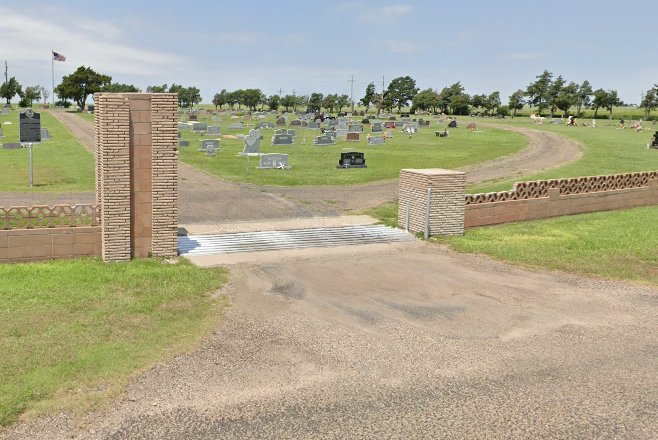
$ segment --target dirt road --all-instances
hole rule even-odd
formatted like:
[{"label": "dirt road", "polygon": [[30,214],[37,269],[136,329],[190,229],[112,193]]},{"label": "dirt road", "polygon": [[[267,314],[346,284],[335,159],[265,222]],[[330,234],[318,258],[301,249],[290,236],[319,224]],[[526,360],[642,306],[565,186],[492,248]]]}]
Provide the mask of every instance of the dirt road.
[{"label": "dirt road", "polygon": [[[348,186],[312,186],[294,187],[258,186],[224,181],[185,164],[180,164],[180,220],[181,224],[235,222],[251,220],[268,220],[304,217],[340,215],[346,211],[374,207],[397,198],[397,180]],[[532,171],[552,168],[577,159],[582,154],[578,144],[568,138],[532,129],[497,126],[524,134],[529,138],[529,146],[519,154],[464,168],[469,184],[507,177],[517,177]],[[50,111],[92,152],[94,143],[93,124],[73,114],[60,111]],[[60,203],[66,196],[51,194],[0,193],[0,202],[7,206],[11,205]],[[70,203],[92,203],[94,194],[78,194],[70,194]]]},{"label": "dirt road", "polygon": [[485,258],[453,254],[431,244],[418,242],[410,244],[380,245],[283,254],[232,267],[232,283],[223,291],[233,299],[222,324],[199,350],[153,368],[130,385],[126,393],[112,407],[77,420],[63,413],[0,431],[0,439],[201,439],[490,438],[577,438],[658,439],[658,291],[649,288],[512,268]]}]

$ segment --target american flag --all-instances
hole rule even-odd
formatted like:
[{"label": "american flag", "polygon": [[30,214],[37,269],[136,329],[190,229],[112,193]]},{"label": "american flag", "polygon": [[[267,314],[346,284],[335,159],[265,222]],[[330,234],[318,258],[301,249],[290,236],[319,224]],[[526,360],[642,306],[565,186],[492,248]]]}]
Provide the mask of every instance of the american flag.
[{"label": "american flag", "polygon": [[62,61],[62,62],[66,61],[66,57],[63,55],[56,52],[52,52],[53,54],[53,60],[56,61]]}]

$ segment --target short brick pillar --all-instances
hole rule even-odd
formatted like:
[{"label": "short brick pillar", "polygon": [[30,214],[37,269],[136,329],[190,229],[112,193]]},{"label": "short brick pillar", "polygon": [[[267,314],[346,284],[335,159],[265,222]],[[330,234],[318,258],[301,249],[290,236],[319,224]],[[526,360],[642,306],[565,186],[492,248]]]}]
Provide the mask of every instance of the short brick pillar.
[{"label": "short brick pillar", "polygon": [[98,93],[94,95],[95,111],[96,169],[96,200],[100,209],[102,233],[102,256],[105,261],[117,261],[155,256],[171,257],[177,255],[178,203],[178,161],[177,142],[178,104],[177,93]]},{"label": "short brick pillar", "polygon": [[398,221],[399,225],[414,233],[425,232],[427,227],[429,235],[463,235],[464,227],[466,177],[464,172],[441,169],[401,169],[399,180],[399,204]]}]

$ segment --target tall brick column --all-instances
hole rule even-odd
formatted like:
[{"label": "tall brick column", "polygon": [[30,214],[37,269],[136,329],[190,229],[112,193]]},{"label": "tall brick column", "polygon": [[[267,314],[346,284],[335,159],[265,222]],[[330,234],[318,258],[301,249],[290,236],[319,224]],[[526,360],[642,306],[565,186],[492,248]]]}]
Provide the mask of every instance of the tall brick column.
[{"label": "tall brick column", "polygon": [[175,256],[177,251],[178,205],[177,124],[177,95],[168,93],[154,94],[130,93],[99,93],[94,95],[96,120],[96,141],[97,203],[101,208],[102,246],[102,256],[105,261],[117,261],[151,256]]},{"label": "tall brick column", "polygon": [[[426,226],[429,226],[429,235],[463,235],[464,231],[465,196],[466,184],[465,173],[456,171],[441,169],[401,169],[399,180],[399,203],[398,222],[400,226],[407,227],[412,232],[417,233],[425,231]],[[427,215],[429,210],[429,219]],[[407,217],[409,221],[407,226]]]}]

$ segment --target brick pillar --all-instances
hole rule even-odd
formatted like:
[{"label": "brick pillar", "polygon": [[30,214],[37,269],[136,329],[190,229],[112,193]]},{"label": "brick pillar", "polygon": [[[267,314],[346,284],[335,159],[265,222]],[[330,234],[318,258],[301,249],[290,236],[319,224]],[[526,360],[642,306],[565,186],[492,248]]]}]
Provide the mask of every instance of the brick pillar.
[{"label": "brick pillar", "polygon": [[461,172],[441,169],[401,169],[399,180],[399,203],[398,222],[401,227],[406,227],[407,211],[408,210],[409,223],[408,227],[411,232],[417,233],[425,231],[428,196],[428,188],[431,188],[429,225],[430,235],[463,235],[464,229],[465,196],[466,184],[465,172]]},{"label": "brick pillar", "polygon": [[101,207],[102,245],[102,256],[105,261],[116,261],[151,256],[175,256],[177,252],[178,199],[177,128],[177,95],[169,93],[155,94],[133,93],[99,93],[94,96],[96,117],[97,201]]}]

